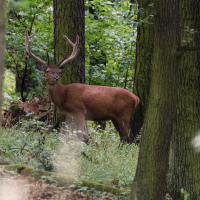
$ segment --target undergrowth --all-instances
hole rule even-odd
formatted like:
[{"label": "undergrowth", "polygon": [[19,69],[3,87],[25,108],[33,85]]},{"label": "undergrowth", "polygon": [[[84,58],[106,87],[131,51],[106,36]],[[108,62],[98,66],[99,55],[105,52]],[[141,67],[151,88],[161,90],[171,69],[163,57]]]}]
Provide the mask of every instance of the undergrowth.
[{"label": "undergrowth", "polygon": [[87,145],[79,141],[76,137],[76,132],[70,133],[68,129],[68,134],[62,134],[53,129],[51,125],[48,125],[35,119],[28,121],[21,123],[20,128],[14,127],[11,129],[5,129],[1,128],[0,133],[0,161],[6,161],[12,164],[26,164],[31,167],[42,170],[53,171],[64,173],[105,184],[111,186],[117,187],[121,189],[130,189],[130,186],[134,178],[137,164],[137,160],[139,148],[134,144],[131,145],[127,144],[119,147],[120,140],[117,132],[111,123],[107,123],[106,129],[102,130],[92,122],[88,123],[88,128],[91,138]]},{"label": "undergrowth", "polygon": [[84,151],[87,156],[83,158],[82,167],[81,165],[82,174],[83,178],[98,182],[103,183],[120,188],[130,189],[130,185],[132,184],[135,174],[136,170],[139,147],[134,144],[129,145],[129,144],[124,145],[119,147],[120,139],[118,134],[112,124],[108,123],[107,122],[107,126],[105,130],[101,130],[101,129],[97,131],[96,127],[90,127],[89,131],[92,139],[89,144],[85,146]]}]

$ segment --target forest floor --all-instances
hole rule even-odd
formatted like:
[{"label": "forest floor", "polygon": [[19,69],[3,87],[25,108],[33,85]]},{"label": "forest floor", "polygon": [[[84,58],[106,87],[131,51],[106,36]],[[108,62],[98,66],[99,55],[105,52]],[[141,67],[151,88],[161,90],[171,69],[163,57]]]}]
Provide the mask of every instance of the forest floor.
[{"label": "forest floor", "polygon": [[22,175],[17,175],[13,173],[5,172],[7,173],[1,173],[0,178],[1,187],[0,188],[0,199],[3,200],[30,200],[47,199],[51,199],[68,200],[66,199],[75,200],[84,200],[89,199],[87,200],[100,199],[112,200],[123,199],[128,199],[128,197],[119,197],[112,195],[114,194],[104,192],[100,192],[93,189],[89,189],[82,187],[83,188],[63,187],[59,187],[56,183],[52,182],[53,183],[47,183],[43,180],[38,180],[40,181],[35,180],[34,177],[25,177],[23,176],[23,172],[22,170]]},{"label": "forest floor", "polygon": [[[0,177],[1,188],[0,189],[0,199],[3,200],[34,200],[43,199],[69,200],[91,200],[95,199],[108,200],[124,200],[128,199],[128,196],[114,196],[113,194],[104,192],[100,192],[93,189],[80,188],[60,187],[55,183],[47,183],[43,181],[45,180],[40,180],[38,181],[33,178],[35,177],[24,177],[23,175],[23,171],[21,171],[22,175],[20,175],[16,176],[16,174],[8,173],[1,174]],[[165,199],[166,200],[173,200],[167,193]]]}]

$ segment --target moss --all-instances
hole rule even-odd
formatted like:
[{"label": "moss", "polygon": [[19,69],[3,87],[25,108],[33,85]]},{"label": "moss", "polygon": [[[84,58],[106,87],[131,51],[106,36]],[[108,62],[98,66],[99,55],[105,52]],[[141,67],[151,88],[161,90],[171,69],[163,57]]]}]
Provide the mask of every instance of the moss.
[{"label": "moss", "polygon": [[[56,176],[56,180],[60,186],[64,186],[72,184],[77,178],[69,175],[64,174],[60,174],[52,172],[42,171],[34,169],[31,168],[25,165],[0,165],[0,168],[4,168],[5,170],[12,171],[19,173],[24,169],[25,170],[24,173],[25,176],[29,176],[33,177],[37,180],[41,179],[42,176],[49,176],[53,175]],[[111,193],[115,195],[118,195],[125,192],[129,192],[126,190],[120,190],[120,189],[109,186],[108,186],[95,182],[84,179],[78,179],[78,180],[82,182],[82,186],[84,186],[90,188],[94,188],[99,191],[103,192],[107,192]]]},{"label": "moss", "polygon": [[19,114],[22,109],[22,107],[21,107],[19,102],[15,102],[11,105],[10,110],[12,110],[14,115],[15,115]]},{"label": "moss", "polygon": [[[194,136],[198,133],[200,126],[199,127],[200,121],[199,117],[200,113],[199,81],[199,65],[200,65],[198,53],[194,51],[186,52],[183,47],[181,52],[177,52],[182,56],[179,60],[178,66],[178,77],[177,81],[178,85],[178,93],[176,107],[176,115],[174,118],[173,132],[170,147],[170,157],[169,170],[167,180],[167,188],[168,192],[172,197],[174,199],[182,198],[184,195],[180,193],[181,187],[190,194],[188,199],[200,199],[200,183],[199,179],[200,171],[200,153],[195,153],[191,145],[191,141]],[[188,1],[184,0],[180,2],[181,22],[181,27],[189,27],[190,29],[199,30],[199,25],[195,24],[197,19],[195,16],[199,16],[200,11],[198,6],[197,1]],[[197,41],[193,40],[185,47],[196,46],[199,44],[199,32],[196,36]],[[180,41],[186,40],[187,32],[182,30],[181,30]],[[182,43],[181,46],[185,46],[187,44]]]}]

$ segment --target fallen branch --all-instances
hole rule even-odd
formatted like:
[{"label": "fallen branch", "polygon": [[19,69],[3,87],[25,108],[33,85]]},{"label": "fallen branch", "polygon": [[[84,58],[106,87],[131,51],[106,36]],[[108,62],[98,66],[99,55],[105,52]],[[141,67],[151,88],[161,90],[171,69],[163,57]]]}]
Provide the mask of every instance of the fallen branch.
[{"label": "fallen branch", "polygon": [[[33,169],[25,165],[0,165],[0,168],[4,168],[6,170],[10,171],[14,171],[25,176],[29,176],[33,177],[37,180],[40,180],[42,176],[49,176],[53,175],[55,176],[59,186],[64,186],[73,184],[75,180],[77,180],[77,178],[69,175],[63,174],[59,174],[57,173],[44,171],[38,170]],[[109,186],[104,185],[96,182],[87,180],[85,179],[80,179],[80,178],[78,179],[81,183],[82,181],[82,186],[90,188],[95,188],[95,190],[99,190],[98,191],[111,193],[115,195],[118,195],[122,193],[127,193],[130,191],[124,190],[123,190]],[[24,171],[23,172],[23,173],[20,172]]]}]

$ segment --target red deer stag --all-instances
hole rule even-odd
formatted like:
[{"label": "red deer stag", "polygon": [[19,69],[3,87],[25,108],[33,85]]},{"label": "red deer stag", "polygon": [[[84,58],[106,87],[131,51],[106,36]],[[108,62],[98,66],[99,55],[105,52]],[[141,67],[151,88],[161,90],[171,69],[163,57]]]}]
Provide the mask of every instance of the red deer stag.
[{"label": "red deer stag", "polygon": [[127,90],[118,87],[98,86],[75,83],[68,85],[63,85],[59,83],[59,73],[67,67],[64,65],[74,59],[77,55],[79,51],[78,47],[79,41],[79,36],[76,36],[76,42],[74,45],[65,35],[64,38],[72,45],[73,49],[72,53],[70,57],[66,59],[66,53],[63,59],[59,63],[54,66],[51,66],[49,60],[48,50],[46,50],[47,54],[47,61],[44,61],[35,56],[31,51],[29,45],[28,46],[29,39],[33,37],[35,33],[28,37],[28,30],[26,30],[26,35],[25,46],[26,50],[30,57],[36,60],[38,69],[46,73],[46,80],[47,90],[49,97],[54,104],[59,108],[62,114],[66,118],[73,118],[75,121],[77,126],[77,130],[85,131],[85,120],[99,121],[108,120],[112,121],[116,129],[119,133],[122,144],[124,141],[131,142],[129,135],[130,124],[130,119],[136,107],[139,102],[139,98],[135,95]]}]

